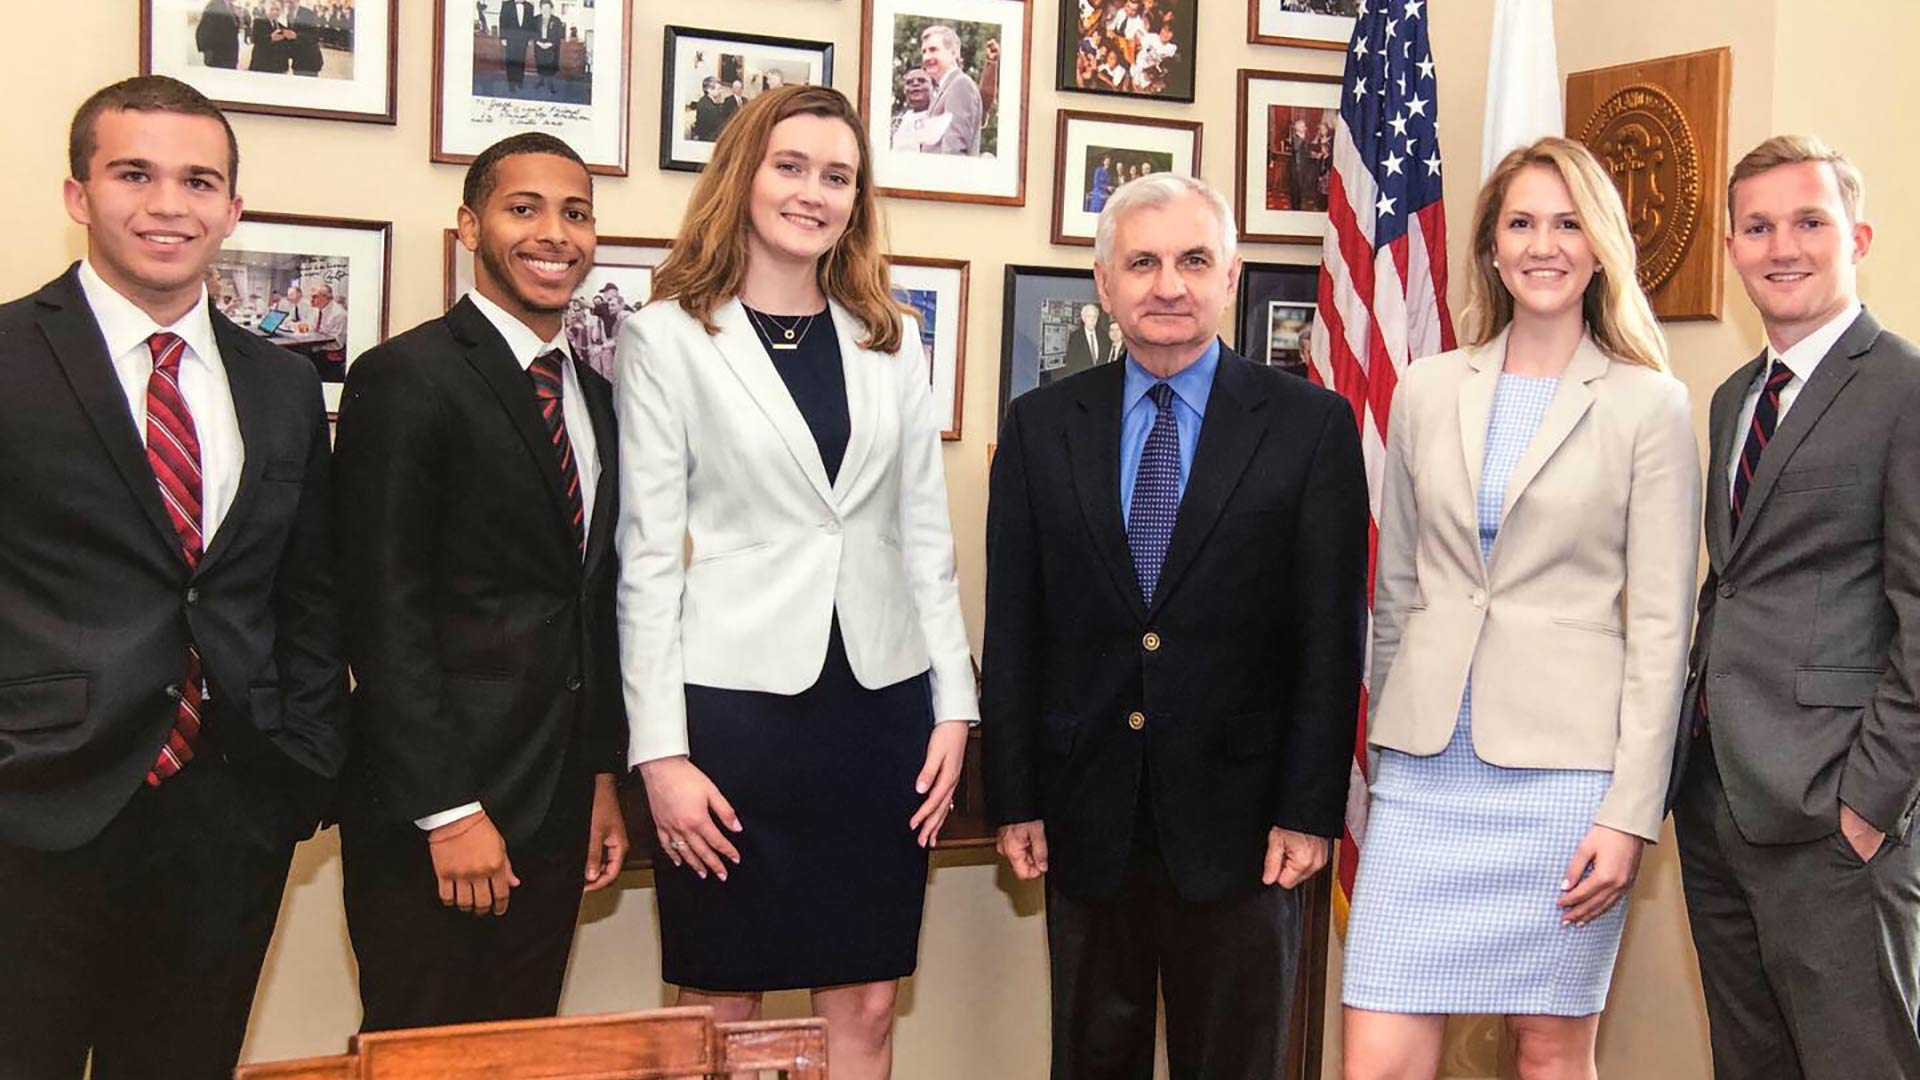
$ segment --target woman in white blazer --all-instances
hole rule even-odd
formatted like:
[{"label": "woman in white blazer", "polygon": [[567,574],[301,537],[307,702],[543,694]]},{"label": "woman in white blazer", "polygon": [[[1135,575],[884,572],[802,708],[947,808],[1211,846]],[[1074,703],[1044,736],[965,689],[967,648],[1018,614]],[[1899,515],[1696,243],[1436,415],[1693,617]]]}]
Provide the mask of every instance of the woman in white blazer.
[{"label": "woman in white blazer", "polygon": [[1344,1066],[1349,1079],[1435,1076],[1447,1013],[1506,1014],[1524,1078],[1594,1076],[1594,1042],[1643,845],[1659,836],[1686,661],[1696,579],[1700,470],[1685,387],[1667,372],[1664,340],[1635,278],[1634,248],[1620,200],[1603,168],[1581,145],[1552,137],[1511,153],[1490,176],[1478,200],[1470,239],[1468,347],[1408,365],[1390,408],[1376,573],[1369,740],[1377,754],[1345,958]]},{"label": "woman in white blazer", "polygon": [[916,327],[891,298],[864,129],[848,100],[828,87],[770,89],[736,115],[719,140],[667,261],[655,272],[653,300],[623,324],[616,357],[622,462],[618,618],[632,761],[642,771],[664,861],[656,876],[665,980],[682,987],[681,1002],[711,1005],[726,1019],[753,1015],[763,991],[807,986],[828,1026],[835,1077],[887,1076],[896,980],[914,970],[929,848],[948,814],[969,727],[979,716],[958,590],[931,383]]}]

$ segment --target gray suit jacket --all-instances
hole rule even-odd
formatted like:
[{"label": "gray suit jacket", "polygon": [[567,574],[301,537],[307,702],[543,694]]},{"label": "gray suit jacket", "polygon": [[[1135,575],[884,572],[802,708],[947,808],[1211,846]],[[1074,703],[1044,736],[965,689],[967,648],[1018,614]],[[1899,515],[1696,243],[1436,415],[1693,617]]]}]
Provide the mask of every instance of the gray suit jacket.
[{"label": "gray suit jacket", "polygon": [[937,90],[928,110],[929,117],[949,115],[953,118],[938,143],[927,148],[932,152],[973,156],[980,155],[980,137],[984,121],[982,96],[974,79],[963,70],[956,70],[943,86]]},{"label": "gray suit jacket", "polygon": [[1702,588],[1670,798],[1684,772],[1690,739],[1685,735],[1701,688],[1708,695],[1714,751],[1735,823],[1748,841],[1759,844],[1805,843],[1836,830],[1840,801],[1890,835],[1906,835],[1920,791],[1920,357],[1920,351],[1863,312],[1830,350],[1781,422],[1753,477],[1739,531],[1731,530],[1727,477],[1743,398],[1767,360],[1765,353],[1739,368],[1715,393],[1710,409],[1711,459],[1704,516],[1710,568]]}]

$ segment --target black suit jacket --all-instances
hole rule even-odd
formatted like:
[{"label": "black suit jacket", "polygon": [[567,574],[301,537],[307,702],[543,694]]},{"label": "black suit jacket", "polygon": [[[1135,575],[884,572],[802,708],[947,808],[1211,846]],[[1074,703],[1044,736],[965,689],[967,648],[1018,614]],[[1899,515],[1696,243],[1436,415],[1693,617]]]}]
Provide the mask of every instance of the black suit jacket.
[{"label": "black suit jacket", "polygon": [[300,74],[317,74],[323,66],[323,57],[321,49],[321,25],[318,17],[312,8],[303,5],[296,8],[291,17],[286,20],[289,26],[297,35],[293,41],[284,43],[288,48],[288,59],[292,72]]},{"label": "black suit jacket", "polygon": [[210,691],[204,752],[226,755],[251,803],[237,810],[264,846],[283,846],[312,833],[327,784],[342,761],[345,681],[331,573],[326,509],[329,457],[324,406],[313,366],[210,313],[244,442],[244,464],[234,501],[193,572],[189,572],[97,323],[72,269],[36,293],[0,308],[0,483],[8,508],[0,518],[0,841],[40,850],[71,850],[96,836],[138,790],[171,728],[190,638],[200,651]]},{"label": "black suit jacket", "polygon": [[196,29],[196,49],[201,53],[206,66],[233,69],[238,65],[240,24],[229,0],[208,0]]},{"label": "black suit jacket", "polygon": [[257,17],[252,20],[249,36],[251,47],[247,70],[258,72],[285,73],[289,70],[289,53],[288,42],[272,40],[272,34],[277,25],[273,20],[263,17]]},{"label": "black suit jacket", "polygon": [[1368,529],[1367,485],[1353,413],[1339,396],[1223,350],[1155,600],[1143,605],[1123,525],[1119,492],[1122,365],[1103,365],[1017,398],[1005,420],[991,474],[983,705],[987,810],[996,825],[1042,819],[1048,834],[1051,884],[1071,895],[1101,898],[1116,891],[1132,844],[1144,768],[1158,843],[1177,891],[1198,903],[1257,888],[1270,826],[1335,837],[1343,821],[1362,673]]},{"label": "black suit jacket", "polygon": [[543,34],[540,16],[536,13],[533,17],[530,28],[532,39],[537,42],[551,45],[553,47],[535,49],[536,69],[542,73],[551,74],[558,71],[561,51],[566,39],[566,23],[557,15],[549,17]]},{"label": "black suit jacket", "polygon": [[1097,365],[1108,346],[1106,334],[1102,330],[1096,329],[1093,345],[1089,347],[1084,326],[1077,324],[1068,339],[1065,367],[1062,377]]},{"label": "black suit jacket", "polygon": [[[617,513],[617,445],[609,383],[583,364],[575,365],[602,462],[584,564],[571,536],[559,469],[528,378],[493,325],[465,299],[450,311],[364,354],[350,370],[338,424],[336,508],[349,656],[355,676],[352,759],[344,819],[404,823],[478,800],[510,844],[527,840],[555,809],[584,813],[594,772],[624,773],[627,733],[615,644],[613,526]],[[576,763],[563,783],[563,764]]]}]

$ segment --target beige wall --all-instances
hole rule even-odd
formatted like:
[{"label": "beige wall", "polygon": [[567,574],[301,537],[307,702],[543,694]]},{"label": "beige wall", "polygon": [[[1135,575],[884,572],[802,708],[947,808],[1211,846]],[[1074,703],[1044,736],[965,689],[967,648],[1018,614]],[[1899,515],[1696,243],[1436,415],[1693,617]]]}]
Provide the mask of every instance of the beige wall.
[{"label": "beige wall", "polygon": [[[1730,44],[1735,52],[1729,147],[1734,157],[1772,130],[1815,130],[1854,155],[1869,175],[1870,213],[1883,232],[1863,278],[1868,301],[1892,324],[1913,326],[1920,300],[1898,289],[1898,268],[1920,257],[1920,209],[1887,193],[1917,163],[1907,141],[1886,135],[1892,110],[1920,98],[1920,72],[1900,52],[1920,34],[1920,9],[1906,0],[1811,4],[1789,0],[1560,0],[1555,5],[1562,72]],[[1034,26],[1027,207],[1007,209],[892,200],[886,205],[897,252],[973,259],[965,440],[946,449],[952,508],[969,625],[979,636],[986,453],[997,395],[1001,269],[1008,261],[1084,266],[1085,252],[1048,245],[1054,111],[1059,107],[1181,116],[1206,122],[1204,175],[1231,188],[1236,67],[1338,73],[1340,54],[1247,46],[1240,0],[1208,0],[1203,6],[1199,95],[1191,107],[1056,94],[1051,88],[1056,22],[1052,0],[1040,0]],[[441,294],[440,229],[451,223],[462,170],[427,163],[432,4],[402,0],[397,127],[234,116],[244,153],[243,192],[252,208],[394,220],[392,320],[395,331],[438,314]],[[900,1075],[917,1079],[1043,1077],[1046,1068],[1046,974],[1037,893],[977,858],[941,857],[931,878],[920,973],[907,987],[899,1033]],[[67,24],[85,52],[30,51],[4,76],[18,103],[4,190],[15,206],[20,256],[0,264],[0,296],[26,293],[83,251],[84,237],[58,211],[66,118],[88,91],[137,69],[134,4],[68,4]],[[1706,1075],[1705,1026],[1670,841],[1648,851],[1601,1041],[1602,1075],[1678,1080]],[[668,20],[661,6],[641,0],[636,6],[631,126],[633,176],[600,181],[597,204],[604,233],[670,235],[693,178],[656,170],[661,28],[666,21],[835,40],[839,86],[852,93],[858,84],[858,0],[704,0],[697,15]],[[330,833],[300,848],[246,1051],[250,1060],[335,1051],[357,1020],[351,961],[339,908],[337,845]],[[663,1001],[650,882],[641,874],[588,903],[563,1006],[569,1013],[652,1006]],[[1449,0],[1433,5],[1451,236],[1464,237],[1477,175],[1490,0]],[[1668,327],[1677,372],[1691,385],[1702,428],[1710,388],[1759,345],[1758,325],[1730,273],[1724,320]],[[1463,1067],[1489,1058],[1486,1027],[1459,1024],[1453,1054]],[[1312,249],[1255,247],[1249,258],[1312,262]],[[772,1008],[794,1013],[804,1002],[786,994]],[[1329,1047],[1338,1047],[1337,1015],[1329,1024]]]}]

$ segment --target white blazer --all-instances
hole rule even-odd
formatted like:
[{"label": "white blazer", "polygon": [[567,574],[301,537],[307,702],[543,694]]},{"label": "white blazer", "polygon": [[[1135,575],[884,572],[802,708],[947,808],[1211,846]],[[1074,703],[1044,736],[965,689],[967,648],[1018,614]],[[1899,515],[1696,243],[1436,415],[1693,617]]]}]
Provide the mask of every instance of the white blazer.
[{"label": "white blazer", "polygon": [[652,302],[623,322],[616,354],[621,473],[616,545],[621,560],[617,607],[623,685],[631,732],[629,764],[687,753],[685,684],[795,695],[813,684],[822,669],[836,609],[852,673],[864,687],[879,688],[930,670],[934,719],[977,721],[979,713],[957,582],[940,445],[928,368],[914,322],[907,320],[899,352],[885,355],[858,347],[859,325],[838,304],[814,331],[838,334],[852,432],[836,480],[830,486],[814,437],[736,299],[713,313],[720,332],[712,336],[674,302]]}]

